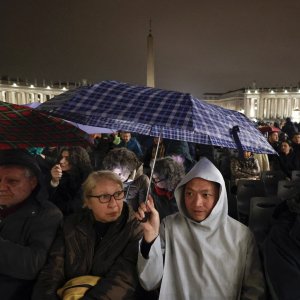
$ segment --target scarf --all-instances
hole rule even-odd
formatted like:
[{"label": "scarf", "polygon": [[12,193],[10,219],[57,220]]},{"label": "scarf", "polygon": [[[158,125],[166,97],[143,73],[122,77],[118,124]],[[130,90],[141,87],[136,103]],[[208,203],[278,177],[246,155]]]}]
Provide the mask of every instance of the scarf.
[{"label": "scarf", "polygon": [[170,191],[163,189],[160,188],[155,185],[154,186],[154,192],[159,196],[164,196],[170,200],[174,197],[174,193]]}]

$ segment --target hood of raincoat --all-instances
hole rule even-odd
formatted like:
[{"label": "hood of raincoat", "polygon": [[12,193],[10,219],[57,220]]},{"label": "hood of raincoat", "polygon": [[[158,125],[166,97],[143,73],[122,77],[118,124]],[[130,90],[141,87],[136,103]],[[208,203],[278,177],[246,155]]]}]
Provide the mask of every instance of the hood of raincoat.
[{"label": "hood of raincoat", "polygon": [[[178,185],[175,191],[175,196],[177,204],[179,211],[183,216],[187,218],[193,222],[205,227],[212,228],[216,228],[222,223],[226,221],[228,212],[227,195],[225,184],[222,174],[220,172],[214,165],[211,161],[204,157],[197,162],[197,163],[185,176]],[[200,222],[197,222],[193,220],[188,216],[185,204],[184,197],[184,191],[186,183],[195,178],[201,178],[210,181],[216,182],[220,185],[219,198],[215,206],[209,216],[204,220]]]}]

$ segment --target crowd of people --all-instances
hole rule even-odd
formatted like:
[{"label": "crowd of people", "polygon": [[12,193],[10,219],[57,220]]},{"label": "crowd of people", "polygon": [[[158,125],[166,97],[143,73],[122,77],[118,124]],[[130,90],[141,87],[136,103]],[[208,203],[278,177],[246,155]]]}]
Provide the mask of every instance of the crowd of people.
[{"label": "crowd of people", "polygon": [[[157,150],[158,138],[135,135],[129,132],[94,135],[94,146],[89,148],[75,147],[5,150],[0,151],[0,286],[2,290],[1,300],[66,299],[69,293],[82,293],[75,299],[206,299],[268,299],[273,292],[281,299],[300,299],[300,292],[296,284],[300,279],[300,199],[299,195],[291,195],[291,199],[286,199],[276,211],[277,222],[267,239],[265,248],[273,259],[263,261],[252,233],[248,227],[228,215],[228,208],[226,180],[230,180],[233,189],[241,178],[257,180],[263,170],[282,170],[289,179],[292,170],[300,168],[300,132],[287,121],[285,127],[268,130],[266,138],[279,155],[260,155],[245,151],[243,157],[238,157],[235,151],[227,151],[225,166],[216,164],[213,146],[161,139]],[[280,273],[286,271],[285,291],[280,290]],[[293,255],[290,269],[281,255]],[[271,287],[266,284],[266,280],[274,283]],[[287,241],[287,232],[291,238]],[[285,245],[278,245],[279,241]]]}]

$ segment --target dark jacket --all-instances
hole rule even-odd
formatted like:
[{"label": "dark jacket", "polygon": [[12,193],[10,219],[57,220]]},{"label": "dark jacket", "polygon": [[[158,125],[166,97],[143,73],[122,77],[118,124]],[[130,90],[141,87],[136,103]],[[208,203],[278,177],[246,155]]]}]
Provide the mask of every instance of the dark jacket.
[{"label": "dark jacket", "polygon": [[87,209],[66,219],[63,228],[59,233],[50,252],[50,256],[48,262],[41,272],[34,290],[32,299],[42,300],[58,299],[56,293],[57,289],[61,287],[70,279],[78,276],[87,275],[101,276],[101,280],[92,288],[88,291],[82,299],[112,299],[116,300],[121,299],[134,299],[134,294],[138,281],[136,267],[139,240],[142,234],[140,225],[136,220],[132,211],[126,203],[124,203],[122,213],[116,222],[111,223],[106,233],[100,242],[96,245],[96,233],[94,227],[94,219],[91,212]]},{"label": "dark jacket", "polygon": [[230,165],[232,182],[237,185],[237,181],[240,179],[258,179],[260,175],[260,169],[259,164],[257,159],[252,156],[248,158],[246,158],[232,157]]},{"label": "dark jacket", "polygon": [[150,183],[147,175],[143,174],[143,165],[141,164],[136,170],[133,174],[133,179],[129,178],[128,183],[124,183],[124,185],[126,193],[126,200],[128,204],[132,207],[134,211],[138,211],[137,210],[141,202],[144,202],[146,199],[147,190]]},{"label": "dark jacket", "polygon": [[293,170],[297,169],[296,156],[293,150],[292,149],[288,155],[283,154],[285,153],[280,152],[279,155],[278,159],[279,165],[274,164],[274,170],[279,170],[283,171],[286,175],[287,177],[291,178],[292,169]]},{"label": "dark jacket", "polygon": [[135,153],[138,158],[141,159],[143,158],[143,153],[141,147],[139,143],[136,139],[137,138],[132,137],[127,143],[123,141],[120,142],[120,144],[118,144],[118,147],[124,147],[131,151]]},{"label": "dark jacket", "polygon": [[153,198],[155,207],[159,214],[160,220],[160,221],[167,216],[172,214],[178,212],[178,209],[174,194],[173,192],[166,191],[158,188],[154,185],[152,183],[151,188],[151,195]]},{"label": "dark jacket", "polygon": [[54,239],[57,229],[60,224],[62,219],[62,215],[58,209],[51,203],[42,199],[42,195],[37,196],[33,193],[19,209],[2,220],[0,220],[0,287],[2,300],[23,300],[30,299],[31,290],[35,279],[46,261],[48,251]]},{"label": "dark jacket", "polygon": [[286,133],[290,139],[292,138],[294,133],[298,132],[298,128],[295,125],[291,120],[287,120],[285,124],[282,128],[282,131]]},{"label": "dark jacket", "polygon": [[264,244],[264,256],[266,273],[268,277],[269,284],[274,291],[278,299],[283,300],[296,300],[300,299],[300,290],[299,286],[300,280],[300,201],[298,204],[298,213],[289,210],[292,209],[287,207],[287,202],[282,202],[277,208],[275,212],[275,216],[277,220],[274,224],[269,235]]},{"label": "dark jacket", "polygon": [[79,212],[82,208],[83,204],[83,194],[81,186],[82,181],[72,182],[71,177],[67,172],[63,172],[63,175],[57,187],[52,187],[50,183],[50,177],[47,181],[48,186],[49,200],[53,203],[60,209],[64,216],[67,216],[73,213]]}]

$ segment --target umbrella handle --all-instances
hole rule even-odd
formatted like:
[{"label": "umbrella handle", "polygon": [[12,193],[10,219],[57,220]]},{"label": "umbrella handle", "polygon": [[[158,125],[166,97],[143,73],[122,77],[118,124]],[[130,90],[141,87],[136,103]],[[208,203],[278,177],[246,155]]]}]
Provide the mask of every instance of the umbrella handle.
[{"label": "umbrella handle", "polygon": [[[157,144],[154,158],[153,163],[151,168],[150,179],[150,183],[147,189],[146,198],[144,203],[147,204],[148,198],[150,193],[150,189],[153,176],[154,169],[157,158],[158,151],[161,140],[161,132],[158,137],[158,141]],[[142,222],[146,222],[148,220],[150,213],[146,211],[145,216],[141,221]]]},{"label": "umbrella handle", "polygon": [[240,139],[238,135],[238,132],[240,132],[239,126],[235,125],[237,126],[233,126],[231,130],[230,128],[230,133],[231,133],[235,142],[237,146],[237,149],[239,153],[239,155],[242,159],[243,155],[243,150],[242,145]]}]

